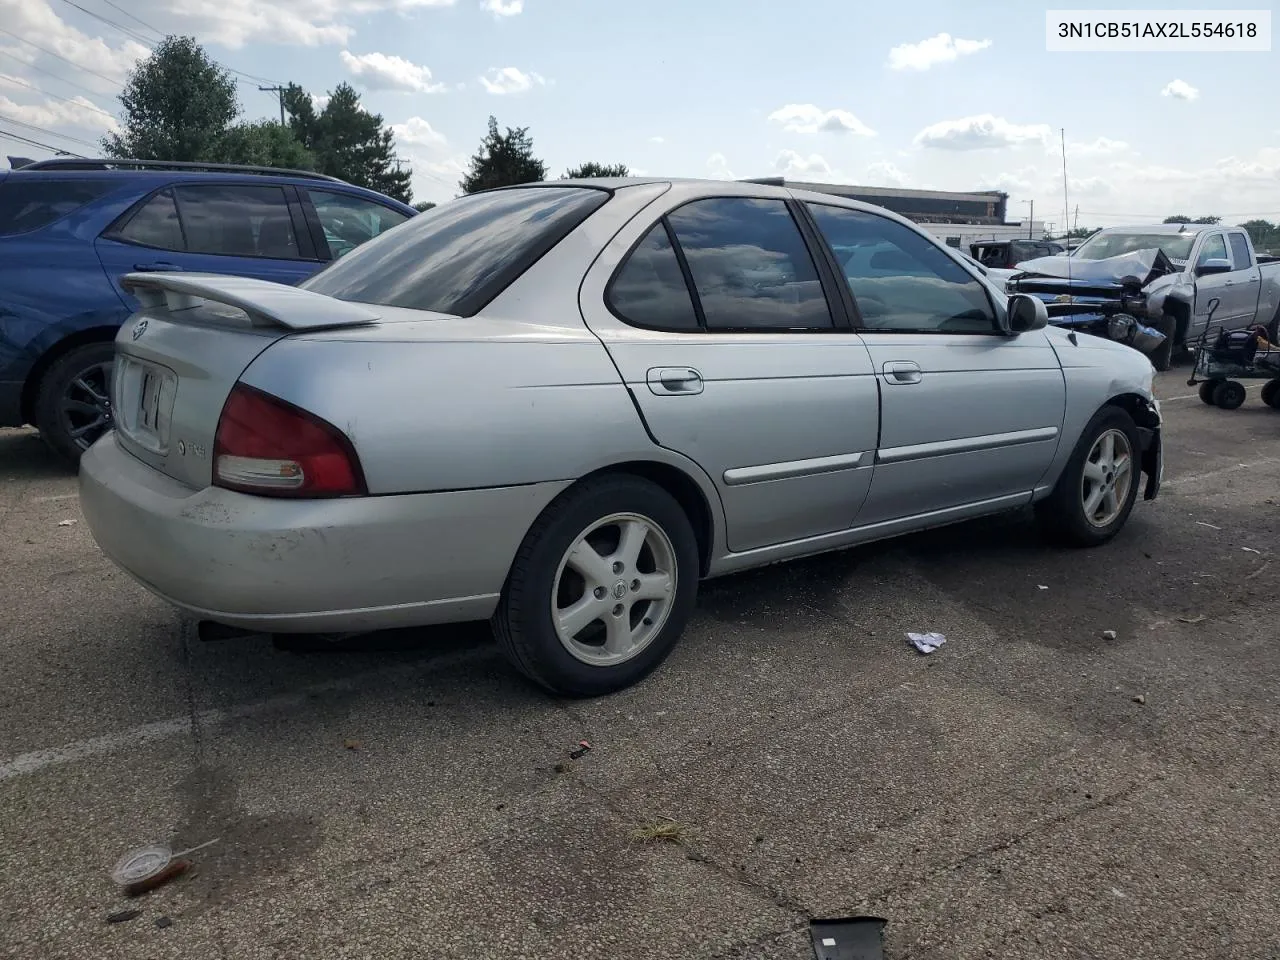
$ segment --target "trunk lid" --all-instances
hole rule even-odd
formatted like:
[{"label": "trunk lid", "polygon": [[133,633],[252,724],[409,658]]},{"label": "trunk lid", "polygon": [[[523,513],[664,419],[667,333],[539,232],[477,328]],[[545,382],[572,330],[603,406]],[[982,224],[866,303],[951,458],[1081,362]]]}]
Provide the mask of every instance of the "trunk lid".
[{"label": "trunk lid", "polygon": [[293,333],[369,325],[379,320],[379,313],[365,305],[350,303],[291,286],[247,278],[216,275],[147,273],[126,275],[120,283],[141,302],[141,308],[122,327],[116,339],[116,359],[112,390],[112,406],[118,443],[140,460],[197,490],[209,485],[212,478],[213,446],[218,420],[228,395],[249,364],[273,343]]}]

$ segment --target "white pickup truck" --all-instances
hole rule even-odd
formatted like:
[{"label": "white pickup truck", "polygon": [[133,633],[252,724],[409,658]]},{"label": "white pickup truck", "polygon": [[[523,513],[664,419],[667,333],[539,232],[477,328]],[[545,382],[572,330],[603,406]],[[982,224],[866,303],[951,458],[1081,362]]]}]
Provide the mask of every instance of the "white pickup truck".
[{"label": "white pickup truck", "polygon": [[[1219,225],[1162,224],[1156,225],[1104,228],[1086,239],[1069,257],[1053,257],[1025,262],[1008,285],[1009,292],[1033,293],[1046,301],[1052,323],[1076,327],[1086,322],[1094,304],[1102,314],[1120,309],[1165,335],[1164,340],[1150,355],[1157,369],[1168,369],[1173,352],[1195,342],[1204,331],[1211,301],[1218,300],[1212,327],[1233,330],[1262,324],[1275,339],[1280,333],[1280,260],[1256,257],[1249,235],[1242,228]],[[1137,263],[1147,275],[1137,277]]]}]

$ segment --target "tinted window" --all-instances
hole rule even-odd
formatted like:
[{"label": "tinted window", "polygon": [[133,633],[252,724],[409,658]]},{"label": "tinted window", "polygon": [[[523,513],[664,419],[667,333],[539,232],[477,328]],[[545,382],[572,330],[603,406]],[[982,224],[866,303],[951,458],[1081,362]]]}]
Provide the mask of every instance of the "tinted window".
[{"label": "tinted window", "polygon": [[796,224],[783,201],[745,198],[715,198],[689,203],[670,214],[668,219],[688,264],[707,329],[810,329],[831,327],[833,323],[815,267]]},{"label": "tinted window", "polygon": [[114,233],[116,239],[157,248],[180,251],[186,249],[176,205],[171,191],[165,190],[156,194],[144,203],[123,226]]},{"label": "tinted window", "polygon": [[530,187],[499,190],[463,197],[410,218],[401,228],[373,239],[316,274],[301,286],[344,300],[467,315],[477,312],[536,259],[609,199],[605,191],[582,188]]},{"label": "tinted window", "polygon": [[1222,234],[1213,234],[1206,239],[1197,258],[1196,265],[1201,266],[1209,259],[1228,259],[1226,246]]},{"label": "tinted window", "polygon": [[106,193],[112,185],[107,181],[37,180],[32,176],[17,175],[0,184],[0,236],[18,235],[46,226]]},{"label": "tinted window", "polygon": [[296,237],[283,188],[274,186],[219,184],[177,187],[176,191],[189,253],[198,253],[296,260],[299,256]]},{"label": "tinted window", "polygon": [[699,325],[691,297],[674,250],[670,242],[664,223],[658,222],[630,254],[611,282],[607,295],[608,304],[614,312],[627,322],[646,327],[680,330],[697,330]]},{"label": "tinted window", "polygon": [[313,203],[333,258],[338,258],[408,219],[406,215],[375,202],[356,196],[324,190],[308,189],[307,192]]},{"label": "tinted window", "polygon": [[1234,260],[1234,269],[1247,269],[1253,266],[1248,244],[1244,235],[1240,233],[1229,233],[1230,244]]},{"label": "tinted window", "polygon": [[872,330],[926,331],[961,333],[990,333],[996,330],[994,314],[984,287],[940,247],[903,225],[874,214],[820,204],[809,204],[809,209],[840,261],[859,310],[863,327]]}]

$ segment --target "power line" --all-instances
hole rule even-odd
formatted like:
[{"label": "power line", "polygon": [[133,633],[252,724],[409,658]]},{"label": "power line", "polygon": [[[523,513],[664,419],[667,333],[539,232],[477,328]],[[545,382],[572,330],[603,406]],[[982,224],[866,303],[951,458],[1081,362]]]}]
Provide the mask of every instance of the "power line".
[{"label": "power line", "polygon": [[98,77],[119,87],[120,81],[89,69],[59,54],[22,37],[0,26],[0,32],[28,45],[41,52],[71,65],[82,71]]},{"label": "power line", "polygon": [[96,150],[98,145],[83,139],[44,128],[0,113],[0,120],[13,124],[47,135],[63,139],[83,145]]},{"label": "power line", "polygon": [[102,0],[104,3],[128,17],[162,38],[164,34],[140,18],[114,3],[113,0]]},{"label": "power line", "polygon": [[30,138],[24,137],[6,130],[0,129],[0,137],[44,149],[56,154],[66,155],[81,159],[85,159],[84,157]]},{"label": "power line", "polygon": [[84,91],[94,96],[99,95],[99,93],[85,86],[46,69],[22,60],[21,58],[7,51],[0,50],[0,55],[6,56],[27,68],[42,73],[55,79]]},{"label": "power line", "polygon": [[63,96],[45,91],[19,78],[7,76],[6,81],[15,83],[28,88],[44,96],[52,97],[80,107],[93,110],[115,121],[115,117],[110,113],[90,103],[83,102]]}]

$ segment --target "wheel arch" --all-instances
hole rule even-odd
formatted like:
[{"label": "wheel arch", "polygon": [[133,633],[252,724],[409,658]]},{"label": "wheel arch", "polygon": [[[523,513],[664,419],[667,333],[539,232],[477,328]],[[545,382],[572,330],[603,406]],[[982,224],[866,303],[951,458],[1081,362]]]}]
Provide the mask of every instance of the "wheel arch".
[{"label": "wheel arch", "polygon": [[36,402],[41,382],[48,370],[64,356],[76,348],[89,344],[114,341],[119,329],[119,324],[95,326],[79,330],[57,341],[38,358],[29,371],[23,385],[20,401],[20,412],[26,423],[34,423]]}]

